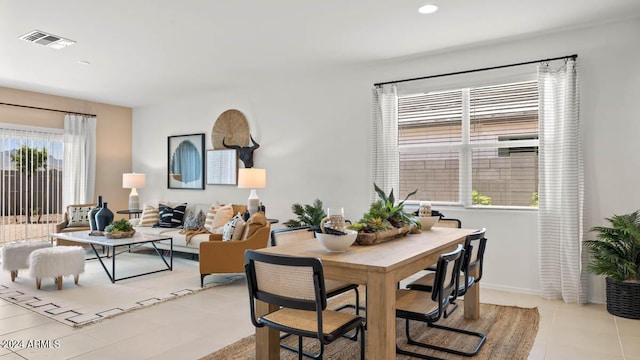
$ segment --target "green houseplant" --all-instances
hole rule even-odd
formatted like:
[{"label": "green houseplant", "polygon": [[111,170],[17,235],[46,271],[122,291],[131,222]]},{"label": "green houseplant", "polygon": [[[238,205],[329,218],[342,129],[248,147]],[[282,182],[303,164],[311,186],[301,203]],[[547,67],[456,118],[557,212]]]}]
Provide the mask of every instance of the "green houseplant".
[{"label": "green houseplant", "polygon": [[104,232],[105,236],[109,238],[124,238],[131,237],[135,234],[135,230],[130,222],[126,219],[120,219],[110,224],[105,227]]},{"label": "green houseplant", "polygon": [[294,203],[291,208],[293,213],[297,215],[297,219],[292,219],[287,221],[282,224],[289,228],[299,227],[304,226],[316,226],[320,225],[321,221],[326,215],[322,201],[319,199],[315,199],[315,201],[311,204],[302,205],[298,203]]},{"label": "green houseplant", "polygon": [[[404,204],[409,197],[417,193],[417,189],[406,196],[405,199],[397,203],[392,188],[388,195],[374,183],[374,188],[380,199],[372,203],[369,209],[358,222],[353,223],[349,228],[360,233],[356,241],[360,244],[373,244],[385,241],[400,236],[405,235],[411,230],[409,225],[416,224],[412,214],[404,211]],[[385,235],[387,231],[391,231],[391,235]]]},{"label": "green houseplant", "polygon": [[597,240],[588,240],[584,243],[590,251],[592,258],[588,269],[593,274],[606,276],[606,295],[607,309],[611,314],[627,318],[640,319],[640,210],[624,215],[616,215],[606,219],[612,226],[595,226],[590,230],[596,233]]}]

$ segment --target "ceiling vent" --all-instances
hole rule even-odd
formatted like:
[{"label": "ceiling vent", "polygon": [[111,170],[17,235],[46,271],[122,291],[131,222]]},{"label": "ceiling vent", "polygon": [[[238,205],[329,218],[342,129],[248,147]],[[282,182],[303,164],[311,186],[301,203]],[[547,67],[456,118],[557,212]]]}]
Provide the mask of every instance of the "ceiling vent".
[{"label": "ceiling vent", "polygon": [[56,49],[61,49],[69,46],[75,44],[75,41],[41,31],[35,30],[31,32],[20,37],[20,39],[33,43],[39,44]]}]

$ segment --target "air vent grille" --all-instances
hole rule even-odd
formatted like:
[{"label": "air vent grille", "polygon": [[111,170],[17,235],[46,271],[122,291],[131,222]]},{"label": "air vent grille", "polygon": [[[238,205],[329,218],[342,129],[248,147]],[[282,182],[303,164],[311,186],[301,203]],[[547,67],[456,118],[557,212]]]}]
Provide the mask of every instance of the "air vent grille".
[{"label": "air vent grille", "polygon": [[37,30],[35,30],[20,37],[20,39],[30,42],[46,46],[57,49],[59,49],[75,44],[75,41]]}]

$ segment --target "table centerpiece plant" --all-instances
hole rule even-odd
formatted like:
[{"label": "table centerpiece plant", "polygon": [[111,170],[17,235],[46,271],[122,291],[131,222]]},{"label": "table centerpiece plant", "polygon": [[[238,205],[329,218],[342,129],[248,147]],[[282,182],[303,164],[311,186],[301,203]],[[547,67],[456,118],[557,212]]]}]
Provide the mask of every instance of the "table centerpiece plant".
[{"label": "table centerpiece plant", "polygon": [[131,237],[135,234],[135,230],[130,222],[126,219],[120,219],[110,224],[105,227],[104,232],[105,236],[109,238],[126,238]]},{"label": "table centerpiece plant", "polygon": [[387,194],[374,183],[374,188],[380,199],[371,204],[368,212],[364,214],[362,218],[348,227],[348,228],[359,232],[356,242],[362,245],[367,245],[374,244],[390,240],[400,236],[404,236],[410,231],[412,226],[419,228],[419,223],[416,223],[412,213],[404,212],[404,204],[409,198],[417,193],[418,189],[410,193],[401,201],[396,204],[395,197],[393,189]]},{"label": "table centerpiece plant", "polygon": [[588,269],[593,275],[606,275],[606,302],[608,312],[614,315],[634,319],[640,319],[640,209],[632,213],[624,215],[615,215],[607,220],[612,226],[595,226],[590,230],[596,233],[597,240],[587,240],[583,243],[589,249],[592,256]]}]

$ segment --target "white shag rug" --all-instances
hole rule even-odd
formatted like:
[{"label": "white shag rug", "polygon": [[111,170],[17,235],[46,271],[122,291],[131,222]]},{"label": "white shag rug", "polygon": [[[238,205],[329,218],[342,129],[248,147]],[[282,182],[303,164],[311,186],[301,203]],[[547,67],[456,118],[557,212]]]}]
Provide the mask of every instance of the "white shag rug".
[{"label": "white shag rug", "polygon": [[[224,285],[244,278],[244,274],[217,274],[206,276],[204,288],[200,288],[200,277],[198,261],[174,256],[173,271],[164,271],[111,283],[107,275],[98,260],[87,260],[84,273],[80,274],[78,286],[74,284],[73,276],[64,277],[62,290],[58,290],[53,279],[42,279],[41,290],[36,290],[35,279],[31,277],[28,270],[20,270],[16,279],[12,283],[9,271],[3,271],[0,275],[0,298],[47,317],[73,327],[80,327],[128,312],[191,294],[217,286]],[[139,273],[167,268],[158,255],[146,253],[123,253],[116,257],[116,277],[120,278]],[[102,259],[110,270],[111,258]]]}]

